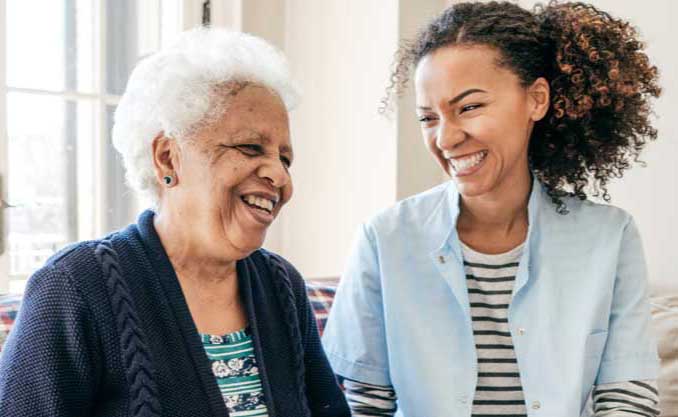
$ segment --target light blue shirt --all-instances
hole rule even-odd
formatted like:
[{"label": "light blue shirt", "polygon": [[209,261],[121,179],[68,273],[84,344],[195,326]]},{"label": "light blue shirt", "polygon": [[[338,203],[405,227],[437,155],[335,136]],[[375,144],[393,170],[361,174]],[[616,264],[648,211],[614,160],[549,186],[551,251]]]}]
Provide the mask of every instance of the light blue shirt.
[{"label": "light blue shirt", "polygon": [[[337,374],[366,383],[393,386],[398,396],[398,417],[470,416],[477,379],[477,362],[461,248],[455,226],[459,210],[459,194],[450,182],[399,203],[378,215],[361,228],[338,289],[323,339],[324,347]],[[528,205],[529,226],[526,245],[519,266],[508,317],[529,416],[571,417],[580,415],[593,385],[619,381],[657,379],[658,359],[655,341],[651,333],[645,260],[638,231],[630,215],[618,208],[570,198],[565,199],[569,214],[558,214],[550,198],[539,183],[535,181]]]}]

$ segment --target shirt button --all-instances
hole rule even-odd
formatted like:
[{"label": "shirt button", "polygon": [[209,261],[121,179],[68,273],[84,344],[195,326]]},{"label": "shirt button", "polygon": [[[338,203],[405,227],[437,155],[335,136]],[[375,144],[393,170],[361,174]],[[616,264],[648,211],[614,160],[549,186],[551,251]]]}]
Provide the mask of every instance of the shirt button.
[{"label": "shirt button", "polygon": [[440,257],[439,255],[438,261],[439,259],[439,263],[444,264],[445,262],[445,257],[441,255]]},{"label": "shirt button", "polygon": [[535,410],[539,410],[541,407],[541,403],[538,401],[533,401],[532,404],[532,409]]},{"label": "shirt button", "polygon": [[519,327],[517,331],[520,336],[524,335],[526,331],[526,329],[522,327]]}]

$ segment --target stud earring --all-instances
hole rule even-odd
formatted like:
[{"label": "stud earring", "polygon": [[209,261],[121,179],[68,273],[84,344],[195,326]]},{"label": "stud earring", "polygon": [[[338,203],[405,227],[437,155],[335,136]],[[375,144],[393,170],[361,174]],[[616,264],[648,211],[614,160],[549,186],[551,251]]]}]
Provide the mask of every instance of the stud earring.
[{"label": "stud earring", "polygon": [[173,176],[169,175],[163,177],[164,182],[167,187],[171,187],[174,183],[174,179]]}]

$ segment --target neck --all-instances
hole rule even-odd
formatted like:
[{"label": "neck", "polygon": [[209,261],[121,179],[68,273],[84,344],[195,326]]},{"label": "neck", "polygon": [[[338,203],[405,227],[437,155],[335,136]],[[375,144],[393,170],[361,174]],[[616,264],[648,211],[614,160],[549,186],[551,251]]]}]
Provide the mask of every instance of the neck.
[{"label": "neck", "polygon": [[181,281],[200,282],[204,285],[223,283],[224,280],[235,280],[236,274],[236,257],[213,256],[211,252],[204,244],[205,240],[194,237],[196,228],[180,218],[188,218],[168,208],[160,206],[154,218],[154,226],[171,263]]},{"label": "neck", "polygon": [[457,228],[461,230],[492,231],[493,234],[501,234],[510,235],[514,230],[527,228],[528,216],[527,209],[532,183],[531,176],[528,169],[519,175],[507,178],[493,190],[478,197],[467,197],[461,196],[460,213],[457,223]]}]

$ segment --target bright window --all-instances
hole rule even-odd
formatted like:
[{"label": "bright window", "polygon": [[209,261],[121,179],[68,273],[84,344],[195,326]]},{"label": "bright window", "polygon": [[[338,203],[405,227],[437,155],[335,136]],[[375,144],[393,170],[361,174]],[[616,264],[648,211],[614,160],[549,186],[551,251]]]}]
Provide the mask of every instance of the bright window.
[{"label": "bright window", "polygon": [[181,16],[186,0],[44,0],[38,1],[6,0],[0,18],[4,18],[4,50],[0,47],[0,64],[5,63],[0,79],[7,112],[0,117],[0,134],[5,128],[6,137],[0,147],[0,170],[6,189],[6,203],[12,206],[2,210],[5,218],[4,257],[0,263],[0,292],[7,288],[7,283],[20,287],[21,281],[37,269],[57,250],[72,242],[96,237],[132,222],[137,211],[135,198],[124,182],[124,172],[118,155],[111,144],[110,136],[114,112],[131,70],[140,58],[156,50],[181,30]]}]

